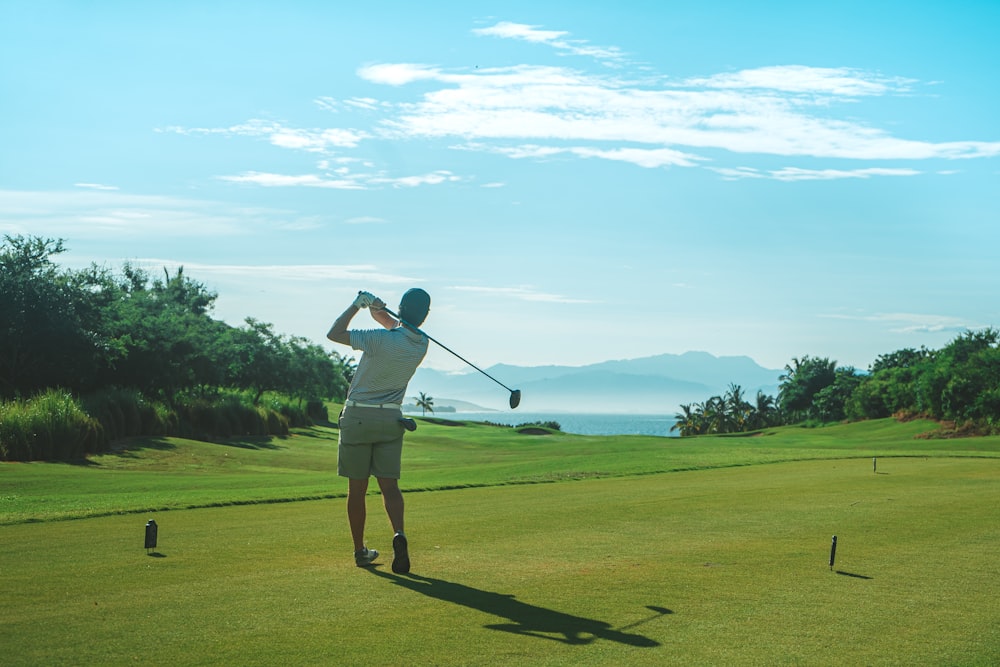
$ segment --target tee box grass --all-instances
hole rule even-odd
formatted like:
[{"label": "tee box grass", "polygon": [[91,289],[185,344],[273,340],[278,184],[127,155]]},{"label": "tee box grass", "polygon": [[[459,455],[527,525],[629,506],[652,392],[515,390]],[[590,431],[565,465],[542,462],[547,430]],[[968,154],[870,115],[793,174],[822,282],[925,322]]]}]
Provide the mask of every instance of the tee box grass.
[{"label": "tee box grass", "polygon": [[[335,431],[316,429],[253,447],[180,441],[135,449],[80,465],[38,464],[0,466],[3,500],[0,531],[0,648],[4,664],[408,664],[425,665],[522,664],[996,664],[1000,659],[997,546],[1000,542],[1000,463],[997,439],[913,440],[913,425],[882,422],[821,429],[784,429],[758,437],[677,439],[634,437],[522,436],[509,429],[425,424],[407,439],[403,478],[413,567],[410,577],[390,573],[391,535],[377,496],[369,498],[368,544],[383,552],[380,568],[358,569],[351,556],[341,480],[335,477]],[[159,543],[151,555],[143,548],[144,523],[152,517],[159,523]],[[837,560],[829,567],[830,539],[838,535]],[[102,487],[124,511],[98,498]]]}]

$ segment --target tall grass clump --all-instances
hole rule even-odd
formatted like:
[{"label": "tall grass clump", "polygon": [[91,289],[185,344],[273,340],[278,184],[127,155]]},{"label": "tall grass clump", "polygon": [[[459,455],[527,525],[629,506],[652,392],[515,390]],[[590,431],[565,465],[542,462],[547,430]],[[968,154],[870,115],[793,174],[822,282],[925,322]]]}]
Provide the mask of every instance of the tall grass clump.
[{"label": "tall grass clump", "polygon": [[301,407],[301,403],[290,398],[279,394],[266,394],[260,403],[267,408],[281,415],[286,419],[289,426],[294,427],[303,427],[312,425],[313,423],[306,411]]},{"label": "tall grass clump", "polygon": [[213,438],[225,438],[237,436],[287,436],[291,427],[310,426],[312,422],[303,410],[297,408],[286,398],[274,394],[255,406],[250,396],[244,393],[226,393],[209,397],[190,396],[181,398],[175,403],[180,423],[181,435],[198,439]]},{"label": "tall grass clump", "polygon": [[95,453],[106,444],[106,438],[102,425],[84,411],[76,399],[68,392],[51,388],[43,394],[26,400],[18,400],[0,404],[0,457],[8,461],[57,460],[78,460],[88,453]]},{"label": "tall grass clump", "polygon": [[157,423],[159,416],[157,410],[134,389],[109,388],[81,397],[80,402],[83,409],[92,417],[98,420],[103,425],[108,442],[128,437],[143,435],[153,435],[152,431],[159,431],[155,434],[167,434],[165,428]]},{"label": "tall grass clump", "polygon": [[310,405],[305,410],[289,398],[274,393],[255,406],[250,396],[236,392],[207,395],[182,395],[169,404],[150,400],[134,389],[107,388],[77,399],[65,390],[50,390],[34,398],[0,403],[0,460],[72,460],[108,450],[115,441],[138,436],[175,436],[206,440],[248,436],[287,436],[291,428],[314,425],[312,412],[318,421],[326,421],[326,410]]}]

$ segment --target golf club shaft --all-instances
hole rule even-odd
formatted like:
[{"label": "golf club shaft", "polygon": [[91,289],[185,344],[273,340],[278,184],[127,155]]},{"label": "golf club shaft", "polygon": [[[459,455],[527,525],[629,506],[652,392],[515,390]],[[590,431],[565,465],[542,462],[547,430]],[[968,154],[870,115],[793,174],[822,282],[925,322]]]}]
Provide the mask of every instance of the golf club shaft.
[{"label": "golf club shaft", "polygon": [[488,373],[435,339],[417,327],[405,321],[398,315],[387,308],[384,308],[384,311],[412,330],[417,332],[425,336],[430,340],[459,359],[512,393],[515,392]]}]

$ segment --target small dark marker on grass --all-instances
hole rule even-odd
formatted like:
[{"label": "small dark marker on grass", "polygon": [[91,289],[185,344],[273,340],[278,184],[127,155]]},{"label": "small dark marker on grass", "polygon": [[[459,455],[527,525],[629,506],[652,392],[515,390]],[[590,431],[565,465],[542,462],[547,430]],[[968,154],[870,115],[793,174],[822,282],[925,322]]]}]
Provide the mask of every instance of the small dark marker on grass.
[{"label": "small dark marker on grass", "polygon": [[145,537],[144,544],[148,554],[150,549],[155,549],[157,545],[157,538],[158,528],[155,520],[149,520],[145,527]]}]

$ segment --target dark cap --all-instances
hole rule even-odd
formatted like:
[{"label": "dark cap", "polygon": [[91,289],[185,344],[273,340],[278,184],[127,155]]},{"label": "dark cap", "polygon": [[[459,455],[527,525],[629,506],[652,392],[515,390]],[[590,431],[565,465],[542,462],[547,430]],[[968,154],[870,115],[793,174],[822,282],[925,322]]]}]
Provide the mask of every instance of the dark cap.
[{"label": "dark cap", "polygon": [[419,288],[412,288],[405,293],[400,301],[399,310],[399,314],[402,319],[413,326],[420,326],[426,318],[430,307],[430,297],[427,292]]}]

